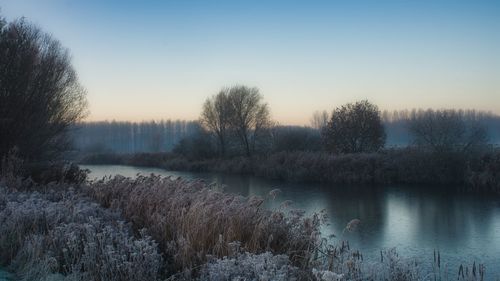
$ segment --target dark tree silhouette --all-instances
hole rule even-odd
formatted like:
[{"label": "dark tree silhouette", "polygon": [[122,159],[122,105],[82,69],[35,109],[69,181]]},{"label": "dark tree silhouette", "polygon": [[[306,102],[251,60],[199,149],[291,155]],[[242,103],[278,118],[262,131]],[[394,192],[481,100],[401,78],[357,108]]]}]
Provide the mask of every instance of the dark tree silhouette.
[{"label": "dark tree silhouette", "polygon": [[68,128],[77,121],[82,119],[86,113],[86,93],[78,81],[76,73],[71,64],[68,50],[62,47],[60,43],[34,25],[27,23],[23,18],[9,23],[2,22],[0,28],[0,157],[4,156],[16,146],[21,156],[29,160],[44,160],[54,157],[67,148],[69,144],[67,136]]},{"label": "dark tree silhouette", "polygon": [[251,88],[244,86],[235,86],[229,89],[228,96],[229,103],[231,107],[231,117],[230,119],[232,128],[233,128],[240,140],[247,156],[250,156],[254,150],[258,139],[271,125],[269,109],[267,104],[262,102],[262,97],[257,88]]},{"label": "dark tree silhouette", "polygon": [[360,102],[346,104],[334,110],[330,120],[327,125],[322,131],[322,135],[325,147],[328,151],[338,153],[348,153],[371,152],[377,151],[384,146],[386,137],[383,125],[381,121],[380,114],[378,107],[365,100]]},{"label": "dark tree silhouette", "polygon": [[204,103],[200,119],[201,124],[218,139],[219,150],[221,155],[225,154],[229,139],[234,135],[241,145],[240,147],[248,157],[250,156],[258,144],[259,140],[263,139],[271,125],[269,110],[267,104],[262,102],[262,97],[257,88],[251,88],[244,86],[232,86],[234,87],[222,89],[218,94],[207,99]]},{"label": "dark tree silhouette", "polygon": [[230,128],[231,114],[232,116],[231,107],[228,98],[228,93],[229,89],[222,89],[218,94],[211,97],[207,99],[203,105],[202,114],[201,112],[200,122],[207,130],[215,135],[218,141],[220,155],[224,156],[226,152],[226,147],[228,135]]}]

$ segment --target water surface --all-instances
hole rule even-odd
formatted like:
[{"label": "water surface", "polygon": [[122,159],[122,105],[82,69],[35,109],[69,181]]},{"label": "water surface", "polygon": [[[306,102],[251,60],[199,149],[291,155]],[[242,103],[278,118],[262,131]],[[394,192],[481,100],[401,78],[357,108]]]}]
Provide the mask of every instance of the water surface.
[{"label": "water surface", "polygon": [[1,268],[0,269],[0,281],[8,281],[13,280],[10,278],[12,278],[11,274],[9,272],[5,271]]},{"label": "water surface", "polygon": [[[351,245],[361,250],[367,260],[378,259],[380,250],[395,247],[402,256],[415,257],[428,265],[432,260],[434,249],[440,250],[442,261],[447,262],[451,274],[455,274],[455,269],[461,263],[470,264],[474,261],[484,263],[488,277],[500,276],[500,199],[483,196],[474,196],[455,192],[443,191],[443,188],[423,186],[386,186],[382,187],[364,186],[333,186],[317,184],[289,183],[262,179],[250,176],[231,175],[208,173],[176,172],[153,168],[104,165],[83,165],[91,171],[90,178],[96,178],[119,174],[133,178],[138,174],[148,175],[152,173],[166,176],[181,177],[188,179],[202,179],[209,183],[213,183],[226,192],[235,193],[245,196],[267,196],[272,189],[279,188],[282,192],[276,199],[267,201],[268,208],[276,208],[286,199],[294,202],[293,207],[305,210],[308,214],[325,209],[329,216],[329,225],[323,230],[350,241]],[[361,219],[361,224],[358,230],[352,233],[342,231],[347,223],[354,218]]]}]

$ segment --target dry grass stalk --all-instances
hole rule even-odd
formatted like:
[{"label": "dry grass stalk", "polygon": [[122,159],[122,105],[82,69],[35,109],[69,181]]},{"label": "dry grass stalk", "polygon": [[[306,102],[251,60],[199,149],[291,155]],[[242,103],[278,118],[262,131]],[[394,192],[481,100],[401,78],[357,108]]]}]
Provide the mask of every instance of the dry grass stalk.
[{"label": "dry grass stalk", "polygon": [[257,197],[249,198],[218,192],[208,188],[202,181],[191,182],[178,179],[165,178],[154,176],[131,179],[118,176],[108,181],[99,181],[92,185],[92,196],[104,206],[119,210],[126,219],[132,222],[136,229],[148,227],[149,232],[160,245],[161,250],[167,254],[170,273],[197,267],[206,261],[208,256],[222,257],[231,255],[230,244],[238,241],[244,251],[255,253],[271,252],[275,254],[288,254],[293,264],[300,265],[306,264],[318,239],[317,235],[321,221],[319,214],[306,219],[298,212],[271,211],[261,208],[263,199]]}]

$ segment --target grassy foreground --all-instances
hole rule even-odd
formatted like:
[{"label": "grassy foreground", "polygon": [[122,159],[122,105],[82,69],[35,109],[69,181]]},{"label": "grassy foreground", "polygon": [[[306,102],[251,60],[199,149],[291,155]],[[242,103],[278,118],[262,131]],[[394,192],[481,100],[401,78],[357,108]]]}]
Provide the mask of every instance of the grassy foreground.
[{"label": "grassy foreground", "polygon": [[[265,200],[274,200],[275,192],[271,192],[268,198],[246,198],[212,190],[202,182],[151,176],[134,179],[117,177],[84,184],[54,183],[39,185],[13,177],[4,177],[0,182],[0,267],[5,267],[19,280],[392,280],[431,280],[442,275],[439,260],[421,262],[401,257],[393,249],[381,252],[381,259],[377,262],[364,262],[362,253],[350,248],[348,242],[327,240],[321,235],[320,228],[326,217],[321,213],[309,217],[299,210],[292,209],[285,203],[277,210],[267,210],[260,207]],[[474,265],[457,276],[461,280],[484,280],[484,267]],[[353,220],[346,227],[346,231],[354,231],[359,221]],[[433,272],[427,270],[423,263],[432,264]]]}]

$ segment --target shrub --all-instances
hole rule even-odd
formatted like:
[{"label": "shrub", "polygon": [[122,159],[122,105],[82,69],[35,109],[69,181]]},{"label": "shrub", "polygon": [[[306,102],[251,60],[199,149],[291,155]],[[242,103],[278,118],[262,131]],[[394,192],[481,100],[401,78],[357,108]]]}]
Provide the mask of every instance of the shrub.
[{"label": "shrub", "polygon": [[[63,182],[79,184],[83,183],[87,179],[88,171],[80,169],[78,165],[64,161],[50,162],[26,162],[18,156],[17,149],[12,149],[2,160],[0,164],[0,179],[3,179],[6,183],[12,187],[17,186],[23,186],[22,181],[32,181],[36,183]],[[26,183],[24,187],[27,187]]]},{"label": "shrub", "polygon": [[109,222],[94,218],[90,218],[88,222],[63,224],[52,229],[45,235],[36,234],[28,236],[13,261],[11,267],[17,271],[24,280],[38,280],[54,273],[59,273],[77,280],[154,280],[158,279],[159,270],[162,265],[161,255],[157,251],[156,243],[147,236],[136,239],[130,235],[130,231],[123,222],[119,222],[114,225],[108,225]]},{"label": "shrub", "polygon": [[23,280],[45,280],[53,278],[65,278],[72,280],[156,280],[159,276],[162,259],[157,250],[157,245],[143,230],[139,238],[135,238],[131,228],[120,219],[119,215],[101,207],[67,185],[59,183],[46,186],[44,192],[16,192],[4,187],[0,187],[0,265],[8,265]]},{"label": "shrub", "polygon": [[483,156],[479,161],[477,165],[469,165],[467,170],[466,177],[469,189],[490,192],[500,193],[500,151],[494,151],[496,152],[489,153]]},{"label": "shrub", "polygon": [[213,281],[234,280],[256,280],[273,280],[277,281],[296,280],[299,273],[298,268],[291,266],[288,256],[284,255],[272,255],[269,251],[261,254],[254,254],[246,252],[238,255],[232,258],[226,257],[207,263],[203,268],[199,277],[199,280]]},{"label": "shrub", "polygon": [[85,182],[89,171],[80,169],[78,165],[71,163],[59,161],[60,162],[46,162],[30,163],[25,165],[26,175],[30,177],[34,182],[42,184],[52,182],[64,182],[77,184],[81,184]]}]

